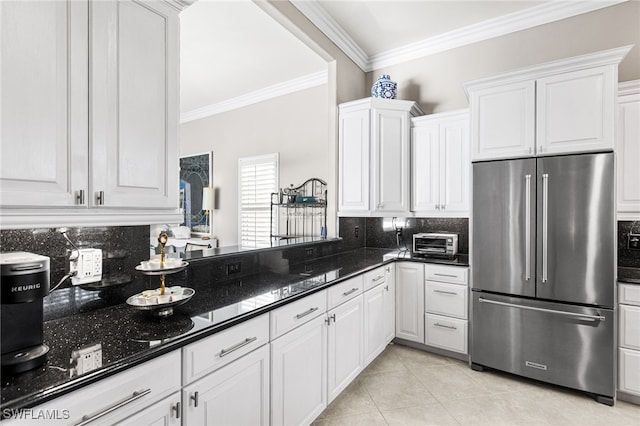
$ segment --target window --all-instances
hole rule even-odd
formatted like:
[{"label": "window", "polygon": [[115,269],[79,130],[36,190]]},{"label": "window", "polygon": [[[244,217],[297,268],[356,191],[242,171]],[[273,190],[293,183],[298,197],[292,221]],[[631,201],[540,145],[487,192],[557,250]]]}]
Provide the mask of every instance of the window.
[{"label": "window", "polygon": [[239,216],[239,236],[238,240],[241,247],[261,247],[270,245],[271,211],[271,194],[278,191],[278,165],[279,161],[278,153],[268,155],[239,158]]}]

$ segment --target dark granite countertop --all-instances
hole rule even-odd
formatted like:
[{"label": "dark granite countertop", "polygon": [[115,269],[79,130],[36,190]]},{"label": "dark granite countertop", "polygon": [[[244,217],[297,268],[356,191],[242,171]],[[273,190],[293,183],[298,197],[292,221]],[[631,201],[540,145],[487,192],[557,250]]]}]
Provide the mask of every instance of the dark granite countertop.
[{"label": "dark granite countertop", "polygon": [[640,268],[626,267],[618,267],[618,276],[617,278],[618,282],[637,284],[640,284]]},{"label": "dark granite countertop", "polygon": [[[47,320],[44,324],[44,343],[50,347],[47,362],[42,367],[11,377],[2,377],[1,409],[11,409],[32,407],[173,350],[330,286],[352,276],[393,261],[383,256],[393,251],[388,249],[362,248],[320,258],[314,261],[288,267],[280,273],[276,267],[269,271],[236,279],[220,281],[211,280],[207,262],[194,261],[186,270],[172,276],[173,286],[177,283],[194,288],[196,294],[189,302],[174,308],[174,314],[166,318],[157,318],[144,311],[139,311],[123,303],[107,306],[97,303],[95,308],[90,308],[73,315]],[[101,344],[103,367],[76,377],[70,362],[73,351],[96,344]],[[453,259],[401,259],[413,261],[442,263],[467,266],[467,258],[463,256]],[[78,302],[60,300],[61,305]]]}]

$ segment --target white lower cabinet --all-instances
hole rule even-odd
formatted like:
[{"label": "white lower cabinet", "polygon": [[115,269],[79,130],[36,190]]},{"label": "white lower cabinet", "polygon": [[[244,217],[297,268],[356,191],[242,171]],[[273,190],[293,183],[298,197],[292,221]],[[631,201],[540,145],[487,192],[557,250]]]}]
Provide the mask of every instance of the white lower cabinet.
[{"label": "white lower cabinet", "polygon": [[327,331],[326,316],[320,316],[272,341],[271,346],[271,425],[308,425],[323,411],[327,404],[326,398],[327,392]]},{"label": "white lower cabinet", "polygon": [[385,281],[364,293],[364,365],[366,366],[372,361],[384,350],[386,346],[395,337],[395,278],[391,272],[396,270],[392,265],[388,265],[385,269]]},{"label": "white lower cabinet", "polygon": [[327,384],[328,388],[327,403],[331,402],[363,369],[363,326],[364,318],[363,297],[361,293],[359,296],[335,308],[328,312],[328,341],[327,345],[328,355],[327,359],[328,371],[328,377]]},{"label": "white lower cabinet", "polygon": [[640,397],[640,286],[633,284],[626,284],[620,283],[618,287],[619,314],[618,341],[618,385],[619,391],[636,397]]},{"label": "white lower cabinet", "polygon": [[175,393],[117,424],[120,425],[143,426],[181,426],[183,417],[181,399],[181,392],[175,392]]},{"label": "white lower cabinet", "polygon": [[407,262],[400,262],[396,264],[396,337],[424,344],[424,265],[419,263]]},{"label": "white lower cabinet", "polygon": [[183,425],[269,425],[270,355],[269,345],[265,345],[199,380],[183,388],[184,417]]}]

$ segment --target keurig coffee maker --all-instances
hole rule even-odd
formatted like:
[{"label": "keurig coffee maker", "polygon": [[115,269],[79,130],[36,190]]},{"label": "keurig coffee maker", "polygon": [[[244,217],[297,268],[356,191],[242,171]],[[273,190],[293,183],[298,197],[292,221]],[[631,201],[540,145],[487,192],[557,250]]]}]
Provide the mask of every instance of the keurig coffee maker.
[{"label": "keurig coffee maker", "polygon": [[43,298],[48,294],[50,279],[49,275],[50,261],[49,257],[25,252],[0,253],[1,278],[0,285],[1,335],[0,333],[1,363],[3,375],[10,375],[36,368],[45,362],[49,348],[43,344]]}]

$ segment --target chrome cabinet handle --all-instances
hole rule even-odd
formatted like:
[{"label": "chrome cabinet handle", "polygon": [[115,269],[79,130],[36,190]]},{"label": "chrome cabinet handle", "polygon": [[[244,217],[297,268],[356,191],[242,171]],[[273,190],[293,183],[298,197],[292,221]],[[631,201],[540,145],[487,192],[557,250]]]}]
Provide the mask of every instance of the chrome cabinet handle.
[{"label": "chrome cabinet handle", "polygon": [[435,204],[435,209],[437,210],[441,209],[440,208],[439,204]]},{"label": "chrome cabinet handle", "polygon": [[174,412],[175,412],[176,419],[179,419],[181,414],[181,407],[180,402],[175,403],[177,404],[171,406],[171,410]]},{"label": "chrome cabinet handle", "polygon": [[533,307],[529,306],[521,305],[514,304],[487,299],[480,297],[478,302],[517,308],[525,310],[530,310],[561,315],[574,317],[578,317],[583,319],[587,319],[595,321],[605,321],[605,317],[597,314],[593,315],[554,310],[550,309]]},{"label": "chrome cabinet handle", "polygon": [[198,407],[198,403],[199,397],[198,391],[197,391],[192,395],[191,394],[190,398],[194,403],[194,407]]},{"label": "chrome cabinet handle", "polygon": [[454,326],[451,326],[445,325],[438,323],[434,323],[434,326],[455,330],[458,329]]},{"label": "chrome cabinet handle", "polygon": [[389,286],[387,286],[389,285],[385,286],[385,289],[388,293],[389,289]]},{"label": "chrome cabinet handle", "polygon": [[386,272],[390,273],[391,268],[388,266],[386,268]]},{"label": "chrome cabinet handle", "polygon": [[96,200],[98,205],[104,205],[104,191],[100,191],[96,193]]},{"label": "chrome cabinet handle", "polygon": [[525,191],[525,280],[529,281],[531,277],[530,264],[531,253],[530,252],[531,230],[531,214],[530,210],[531,206],[531,175],[527,174],[525,177],[526,182]]},{"label": "chrome cabinet handle", "polygon": [[78,191],[77,190],[76,199],[76,204],[80,205],[84,205],[85,203],[85,194],[83,189],[82,189]]},{"label": "chrome cabinet handle", "polygon": [[445,210],[446,208],[446,204],[442,204],[441,207],[442,210]]},{"label": "chrome cabinet handle", "polygon": [[295,318],[298,319],[302,318],[318,310],[319,308],[317,307],[313,307],[315,308],[310,308],[310,309],[302,313],[295,315]]},{"label": "chrome cabinet handle", "polygon": [[224,357],[237,350],[257,340],[257,337],[250,337],[252,338],[247,338],[243,341],[236,344],[226,349],[222,349],[219,354],[220,357]]},{"label": "chrome cabinet handle", "polygon": [[543,185],[542,228],[542,282],[546,283],[548,278],[547,273],[548,259],[547,255],[548,247],[548,191],[549,177],[546,173],[542,175],[543,181]]},{"label": "chrome cabinet handle", "polygon": [[130,396],[116,403],[93,415],[85,415],[82,417],[80,422],[74,426],[83,426],[113,412],[114,411],[139,399],[151,393],[151,389],[149,388],[141,391],[136,391]]},{"label": "chrome cabinet handle", "polygon": [[457,295],[457,293],[456,292],[446,291],[435,289],[434,288],[434,292],[437,293],[448,294],[453,295]]},{"label": "chrome cabinet handle", "polygon": [[384,275],[380,275],[375,278],[373,280],[372,278],[372,282],[376,282],[382,279],[384,279]]},{"label": "chrome cabinet handle", "polygon": [[447,274],[438,273],[434,273],[434,276],[448,277],[453,278],[457,278],[457,275]]},{"label": "chrome cabinet handle", "polygon": [[348,291],[343,293],[343,296],[347,296],[359,290],[359,288],[352,288],[352,289]]},{"label": "chrome cabinet handle", "polygon": [[333,320],[334,324],[335,324],[336,320],[336,315],[334,314],[332,314],[329,318]]}]

